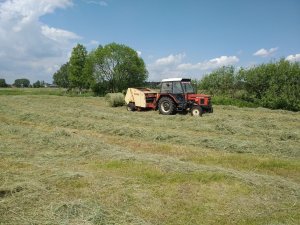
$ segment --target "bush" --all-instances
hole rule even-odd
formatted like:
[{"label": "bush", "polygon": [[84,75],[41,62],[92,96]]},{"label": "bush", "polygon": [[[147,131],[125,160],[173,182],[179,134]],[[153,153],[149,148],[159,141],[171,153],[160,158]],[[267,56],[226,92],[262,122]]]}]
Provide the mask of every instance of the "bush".
[{"label": "bush", "polygon": [[105,95],[105,98],[108,103],[111,107],[115,107],[122,106],[125,104],[124,95],[121,93],[109,93]]},{"label": "bush", "polygon": [[239,107],[259,107],[259,104],[256,102],[251,102],[240,99],[237,99],[224,96],[213,96],[212,99],[212,103],[216,105],[231,105]]},{"label": "bush", "polygon": [[106,96],[104,95],[108,92],[107,89],[107,85],[108,85],[106,81],[102,81],[104,82],[95,83],[91,85],[91,88],[94,93],[95,96]]}]

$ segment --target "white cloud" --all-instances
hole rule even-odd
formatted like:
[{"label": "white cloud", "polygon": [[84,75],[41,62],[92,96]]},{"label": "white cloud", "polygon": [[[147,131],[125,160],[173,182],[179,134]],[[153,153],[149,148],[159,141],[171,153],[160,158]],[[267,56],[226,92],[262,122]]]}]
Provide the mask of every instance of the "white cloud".
[{"label": "white cloud", "polygon": [[190,63],[182,63],[186,55],[182,53],[178,54],[172,55],[157,59],[154,63],[148,64],[148,68],[150,80],[158,81],[164,78],[173,77],[179,77],[198,78],[205,73],[222,66],[231,65],[235,64],[239,62],[239,58],[235,56],[223,56],[194,64]]},{"label": "white cloud", "polygon": [[92,0],[82,0],[88,4],[93,4],[103,6],[108,6],[108,3],[106,1],[100,0],[102,1]]},{"label": "white cloud", "polygon": [[296,54],[294,55],[290,55],[286,57],[286,60],[292,62],[300,62],[300,54]]},{"label": "white cloud", "polygon": [[139,57],[141,57],[142,53],[141,51],[136,51]]},{"label": "white cloud", "polygon": [[51,27],[46,26],[48,25],[44,25],[41,27],[41,31],[44,36],[55,41],[63,42],[68,41],[74,39],[80,39],[80,37],[74,33],[69,31],[64,30]]},{"label": "white cloud", "polygon": [[[90,51],[98,47],[99,47],[100,43],[99,41],[95,40],[90,40],[89,42],[85,43],[82,44],[87,48],[88,51]],[[70,55],[71,57],[71,53],[70,51]]]},{"label": "white cloud", "polygon": [[[184,53],[180,53],[178,54],[171,54],[168,56],[156,59],[154,62],[147,65],[147,68],[149,72],[149,79],[151,80],[158,81],[164,78],[173,77],[177,77],[181,76],[180,71],[177,71],[176,67],[185,58],[185,54]],[[151,56],[150,59],[153,60],[153,56]]]},{"label": "white cloud", "polygon": [[72,6],[72,0],[7,0],[0,3],[0,73],[10,83],[21,76],[31,79],[31,81],[42,80],[51,81],[53,72],[62,64],[67,61],[69,52],[80,37],[76,34],[70,31],[65,30],[48,26],[40,21],[40,17],[53,12],[59,8],[64,8]]},{"label": "white cloud", "polygon": [[93,40],[91,40],[90,43],[92,45],[99,45],[100,44],[99,41]]},{"label": "white cloud", "polygon": [[157,59],[155,62],[155,64],[161,66],[172,65],[180,63],[185,56],[185,54],[183,53],[181,53],[176,55],[170,54],[169,56]]},{"label": "white cloud", "polygon": [[188,63],[184,64],[180,64],[177,68],[180,70],[202,70],[202,71],[215,69],[222,66],[237,64],[235,63],[239,62],[239,58],[235,56],[221,56],[221,57],[208,60],[209,61],[200,62],[196,64],[192,64]]},{"label": "white cloud", "polygon": [[264,48],[260,49],[253,54],[255,56],[266,57],[270,56],[278,50],[278,47],[274,47],[276,48],[270,48],[269,50],[265,49]]}]

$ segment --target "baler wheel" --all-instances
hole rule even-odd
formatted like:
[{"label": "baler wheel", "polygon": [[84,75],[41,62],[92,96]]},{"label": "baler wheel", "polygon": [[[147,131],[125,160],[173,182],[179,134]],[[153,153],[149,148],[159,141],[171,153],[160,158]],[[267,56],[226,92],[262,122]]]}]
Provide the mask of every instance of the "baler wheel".
[{"label": "baler wheel", "polygon": [[135,111],[136,109],[135,104],[133,103],[129,103],[127,106],[127,111]]}]

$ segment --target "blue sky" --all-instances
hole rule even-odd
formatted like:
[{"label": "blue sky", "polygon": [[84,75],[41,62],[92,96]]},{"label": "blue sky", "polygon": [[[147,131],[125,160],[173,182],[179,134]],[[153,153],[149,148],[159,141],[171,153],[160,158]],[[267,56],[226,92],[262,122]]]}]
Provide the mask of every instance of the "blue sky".
[{"label": "blue sky", "polygon": [[183,77],[199,78],[222,65],[233,65],[237,67],[246,67],[276,59],[285,58],[291,61],[300,61],[300,0],[294,0],[227,0],[220,1],[182,0],[71,0],[0,0],[0,77],[11,83],[17,78],[26,77],[33,81],[39,80],[52,81],[52,75],[61,65],[67,61],[74,46],[78,43],[85,45],[89,51],[99,44],[103,45],[113,42],[125,44],[136,50],[145,61],[149,72],[149,80],[158,80],[169,77]]}]

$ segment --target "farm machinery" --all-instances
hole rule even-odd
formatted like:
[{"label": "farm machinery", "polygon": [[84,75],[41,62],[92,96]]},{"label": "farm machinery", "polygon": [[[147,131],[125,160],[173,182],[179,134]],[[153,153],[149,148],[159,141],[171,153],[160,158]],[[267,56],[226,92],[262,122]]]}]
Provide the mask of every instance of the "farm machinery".
[{"label": "farm machinery", "polygon": [[203,113],[213,113],[213,108],[211,104],[211,97],[208,95],[200,94],[196,94],[192,85],[190,79],[178,78],[170,78],[168,79],[163,79],[161,83],[160,92],[155,91],[147,88],[128,88],[125,98],[125,103],[126,101],[128,111],[132,111],[144,109],[148,109],[159,110],[160,113],[164,115],[171,115],[181,111],[182,112],[190,112],[194,116],[202,116]]}]

